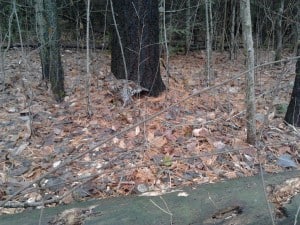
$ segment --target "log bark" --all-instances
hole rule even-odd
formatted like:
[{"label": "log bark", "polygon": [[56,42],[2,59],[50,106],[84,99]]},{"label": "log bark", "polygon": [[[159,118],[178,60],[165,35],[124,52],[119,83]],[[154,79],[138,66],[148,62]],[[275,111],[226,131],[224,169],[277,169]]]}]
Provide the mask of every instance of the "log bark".
[{"label": "log bark", "polygon": [[[151,197],[132,196],[97,200],[82,202],[67,206],[60,206],[53,208],[45,208],[42,217],[42,225],[51,224],[49,221],[55,221],[58,217],[59,213],[64,215],[68,212],[67,209],[85,214],[83,220],[85,225],[110,225],[114,224],[131,225],[157,225],[161,224],[166,225],[172,224],[181,225],[194,224],[192,225],[229,224],[241,224],[245,225],[250,224],[261,225],[272,224],[268,211],[268,207],[264,195],[264,191],[260,175],[221,182],[214,184],[207,184],[194,187],[189,187],[159,196]],[[0,225],[37,225],[39,220],[41,210],[37,209],[19,214],[0,217]],[[281,225],[294,224],[295,216],[299,205],[300,197],[298,193],[285,208],[288,216],[277,220],[276,224]],[[283,183],[287,179],[300,177],[300,170],[296,171],[265,175],[265,184],[275,185]],[[87,215],[88,208],[93,206],[93,212]],[[189,196],[183,197],[178,194],[186,193]],[[271,207],[274,207],[271,202]]]}]

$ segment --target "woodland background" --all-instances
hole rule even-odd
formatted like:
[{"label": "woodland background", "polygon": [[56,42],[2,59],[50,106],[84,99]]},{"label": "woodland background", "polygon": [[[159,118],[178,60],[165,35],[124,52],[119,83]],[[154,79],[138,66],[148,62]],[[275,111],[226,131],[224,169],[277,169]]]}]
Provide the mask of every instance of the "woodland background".
[{"label": "woodland background", "polygon": [[[0,0],[0,34],[1,66],[0,89],[1,93],[0,130],[0,202],[2,214],[10,214],[37,207],[64,204],[91,198],[102,198],[136,194],[159,193],[183,186],[215,182],[263,173],[271,173],[299,168],[300,133],[297,127],[283,123],[294,86],[297,46],[300,35],[300,3],[296,0],[279,1],[263,0],[250,0],[255,62],[255,83],[254,90],[256,110],[255,114],[256,142],[251,146],[247,140],[245,92],[246,88],[247,55],[244,49],[239,1],[234,0],[186,1],[167,0],[158,2],[159,15],[161,76],[167,89],[157,97],[145,95],[136,95],[132,104],[125,107],[114,88],[118,83],[111,73],[111,40],[114,27],[109,1],[95,1],[69,0],[57,1],[58,24],[60,31],[60,50],[64,74],[65,95],[62,102],[56,102],[47,81],[43,80],[39,54],[40,46],[37,33],[36,15],[33,0]],[[297,180],[291,195],[299,192],[300,184]],[[87,25],[89,23],[90,39],[87,47]],[[273,198],[272,203],[282,206],[282,201]],[[90,22],[87,23],[87,7],[90,11]],[[89,56],[87,61],[87,48]]]}]

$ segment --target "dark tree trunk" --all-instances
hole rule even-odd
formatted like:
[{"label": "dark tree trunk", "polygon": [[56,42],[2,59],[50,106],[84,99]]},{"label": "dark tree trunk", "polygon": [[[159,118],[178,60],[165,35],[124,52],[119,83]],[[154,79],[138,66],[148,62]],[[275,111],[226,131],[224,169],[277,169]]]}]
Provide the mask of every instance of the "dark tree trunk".
[{"label": "dark tree trunk", "polygon": [[[166,89],[160,74],[159,53],[159,23],[158,0],[113,0],[113,4],[117,26],[121,39],[125,57],[128,77],[128,79],[133,81],[148,89],[151,96],[156,96]],[[121,79],[126,79],[126,75],[120,46],[117,34],[115,29],[113,29],[112,46],[112,56],[111,69],[116,78]]]},{"label": "dark tree trunk", "polygon": [[[284,119],[287,123],[291,124],[297,127],[300,127],[300,58],[297,59],[295,74],[296,73],[294,85],[292,93],[290,102]],[[300,40],[298,41],[297,50],[297,56],[300,56]]]},{"label": "dark tree trunk", "polygon": [[54,97],[56,101],[61,102],[65,94],[64,87],[64,75],[61,61],[60,50],[60,34],[58,29],[57,18],[57,10],[56,1],[50,0],[36,0],[36,6],[35,4],[36,14],[36,19],[38,27],[38,35],[41,46],[40,49],[40,54],[42,69],[42,73],[43,77],[46,81],[50,81],[51,87]]}]

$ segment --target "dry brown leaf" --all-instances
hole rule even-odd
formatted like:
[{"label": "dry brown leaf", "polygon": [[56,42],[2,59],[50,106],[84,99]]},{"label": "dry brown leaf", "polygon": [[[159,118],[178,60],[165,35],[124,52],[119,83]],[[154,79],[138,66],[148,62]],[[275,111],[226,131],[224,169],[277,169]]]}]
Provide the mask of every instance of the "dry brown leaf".
[{"label": "dry brown leaf", "polygon": [[167,140],[166,138],[162,136],[157,136],[159,137],[154,137],[150,142],[150,144],[152,147],[159,148],[163,147],[166,143],[167,145]]},{"label": "dry brown leaf", "polygon": [[221,149],[225,148],[226,145],[221,141],[215,141],[214,140],[213,145],[217,150],[221,150]]},{"label": "dry brown leaf", "polygon": [[205,157],[201,157],[202,162],[208,166],[210,166],[214,164],[217,158],[217,155],[212,155],[214,156]]},{"label": "dry brown leaf", "polygon": [[290,148],[290,146],[282,146],[277,148],[278,152],[278,155],[282,155],[286,153],[291,153]]},{"label": "dry brown leaf", "polygon": [[148,132],[147,137],[147,139],[150,143],[154,138],[154,133],[152,132]]},{"label": "dry brown leaf", "polygon": [[197,142],[195,140],[194,142],[188,143],[186,146],[187,150],[190,151],[194,152],[195,151],[197,146]]},{"label": "dry brown leaf", "polygon": [[153,173],[149,168],[143,167],[145,168],[140,168],[135,171],[133,175],[134,175],[135,179],[138,183],[154,183],[156,179],[156,177]]},{"label": "dry brown leaf", "polygon": [[230,172],[226,172],[224,175],[226,178],[231,179],[237,178],[237,175],[235,171],[228,171]]},{"label": "dry brown leaf", "polygon": [[135,135],[137,136],[140,132],[140,127],[138,125],[135,129]]},{"label": "dry brown leaf", "polygon": [[216,113],[214,112],[211,112],[207,113],[207,118],[208,120],[212,120],[216,119]]},{"label": "dry brown leaf", "polygon": [[125,149],[126,147],[126,145],[123,139],[121,140],[120,141],[118,145],[120,148]]},{"label": "dry brown leaf", "polygon": [[198,137],[206,137],[210,136],[208,129],[204,128],[196,128],[198,129],[194,129],[192,132],[193,136]]},{"label": "dry brown leaf", "polygon": [[69,194],[65,196],[64,197],[61,201],[63,202],[61,203],[68,204],[69,204],[75,201],[72,194]]},{"label": "dry brown leaf", "polygon": [[236,137],[232,139],[232,147],[235,149],[247,147],[249,147],[249,145],[244,142],[246,141],[241,140],[243,139],[237,138]]},{"label": "dry brown leaf", "polygon": [[36,177],[41,175],[43,170],[42,169],[40,166],[36,166],[38,167],[33,168],[30,172],[26,174],[26,178],[31,179],[35,179]]},{"label": "dry brown leaf", "polygon": [[164,135],[169,141],[175,142],[177,139],[177,137],[173,134],[171,130],[167,130]]}]

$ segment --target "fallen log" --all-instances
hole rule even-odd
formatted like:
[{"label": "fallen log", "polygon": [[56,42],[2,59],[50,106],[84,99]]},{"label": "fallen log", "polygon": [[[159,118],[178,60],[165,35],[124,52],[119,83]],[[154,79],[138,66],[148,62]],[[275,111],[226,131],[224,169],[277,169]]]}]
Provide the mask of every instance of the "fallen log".
[{"label": "fallen log", "polygon": [[[231,224],[242,225],[250,224],[261,225],[265,225],[272,224],[272,219],[269,212],[261,177],[257,176],[225,181],[213,184],[206,184],[193,187],[188,187],[171,191],[168,193],[149,193],[145,196],[130,196],[79,202],[66,206],[59,206],[54,208],[36,209],[18,214],[10,215],[0,216],[0,225],[38,225],[40,220],[42,225],[60,224],[75,225],[158,225],[189,225]],[[300,224],[300,218],[299,211],[300,203],[299,190],[300,170],[285,172],[277,174],[266,174],[264,177],[265,187],[273,187],[274,192],[269,193],[269,202],[275,223],[279,225],[296,224]],[[276,214],[277,202],[272,199],[279,199],[271,194],[281,195],[277,192],[281,190],[286,191],[291,179],[294,179],[293,184],[296,191],[290,198],[288,202],[282,203],[284,213],[280,218],[276,218]]]}]

